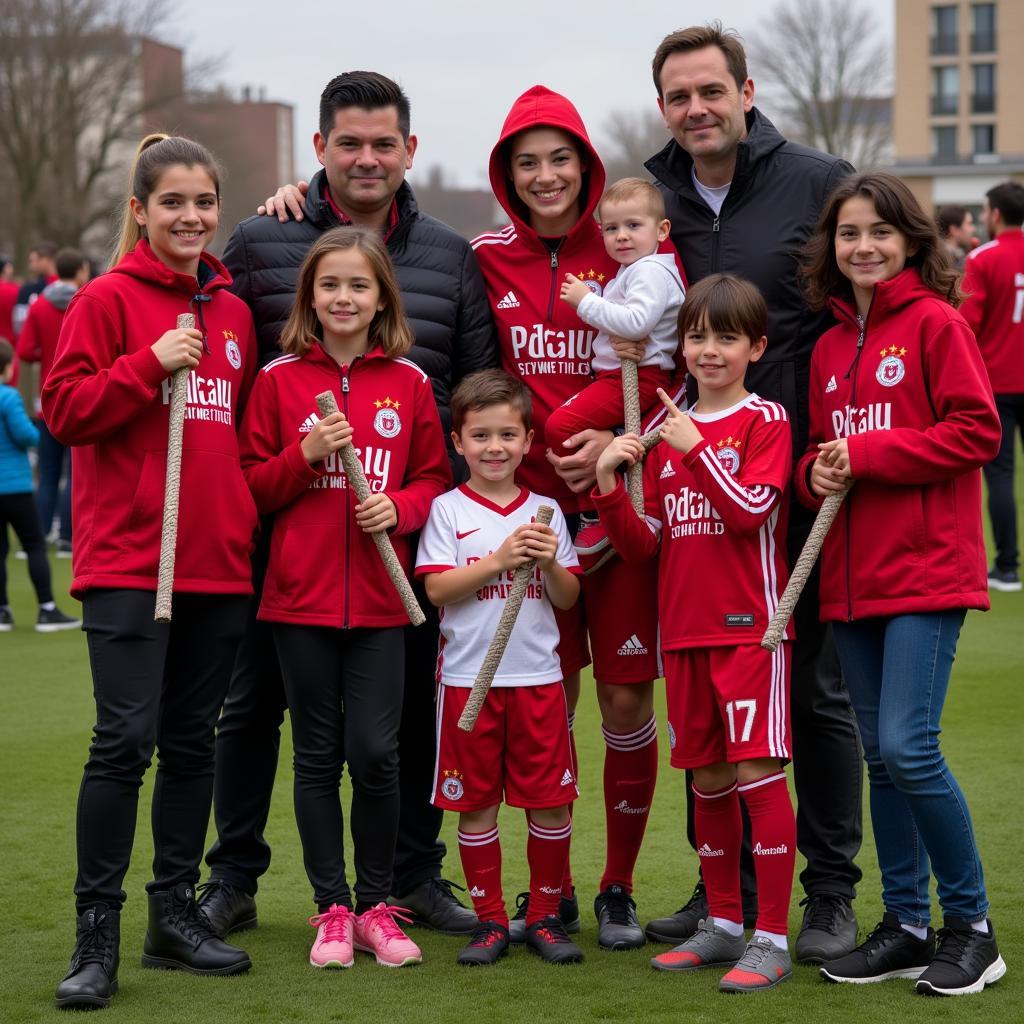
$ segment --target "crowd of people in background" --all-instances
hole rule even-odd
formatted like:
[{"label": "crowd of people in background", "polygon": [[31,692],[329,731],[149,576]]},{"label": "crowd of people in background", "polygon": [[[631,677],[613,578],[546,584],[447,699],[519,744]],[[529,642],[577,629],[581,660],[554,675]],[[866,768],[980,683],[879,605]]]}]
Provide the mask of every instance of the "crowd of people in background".
[{"label": "crowd of people in background", "polygon": [[[236,225],[220,262],[205,249],[219,225],[220,183],[214,156],[188,139],[154,135],[139,146],[113,268],[93,281],[81,252],[37,244],[24,285],[0,285],[0,556],[13,526],[27,556],[43,631],[82,626],[54,605],[45,537],[74,558],[72,594],[82,601],[98,714],[77,813],[76,946],[56,998],[59,1008],[107,1007],[117,990],[121,915],[142,775],[158,753],[153,809],[155,856],[143,964],[210,976],[243,973],[252,961],[228,936],[258,925],[256,890],[272,861],[265,833],[286,709],[293,725],[296,817],[314,904],[311,966],[349,968],[358,949],[395,968],[423,958],[403,923],[466,936],[459,964],[491,965],[520,943],[549,964],[582,961],[581,914],[570,854],[578,775],[574,725],[583,669],[592,664],[604,743],[605,860],[594,903],[598,945],[606,951],[669,943],[650,963],[663,972],[721,968],[723,992],[767,991],[792,976],[792,960],[818,965],[824,981],[862,984],[904,977],[923,995],[978,993],[1004,975],[967,803],[938,746],[939,721],[965,611],[989,607],[989,589],[1021,590],[1013,482],[1015,436],[1024,432],[1024,185],[992,187],[982,204],[983,244],[965,207],[942,207],[933,222],[901,180],[788,141],[758,107],[740,39],[714,23],[668,34],[652,60],[657,102],[672,138],[645,165],[652,179],[606,184],[602,162],[572,101],[538,84],[517,97],[489,155],[490,182],[510,223],[469,243],[419,209],[406,176],[417,151],[407,96],[376,72],[341,73],[323,91],[314,149],[322,171],[268,199],[266,213]],[[700,870],[680,910],[641,925],[632,883],[659,772],[654,690],[664,657],[671,765],[686,772],[687,834]],[[170,625],[153,622],[171,373],[190,368],[174,611]],[[532,559],[527,638],[516,641],[469,741],[456,725],[513,570]],[[849,494],[777,654],[758,643],[824,498]],[[862,749],[882,885],[883,919],[861,942],[853,906],[860,873]],[[501,885],[500,803],[525,809],[530,887],[508,908]],[[429,620],[414,630],[381,570],[372,534],[389,534]],[[619,359],[639,363],[643,429],[661,431],[651,455],[624,423]],[[473,908],[462,905],[443,873],[442,812],[459,811],[458,849]],[[18,359],[40,363],[35,425],[12,387]],[[356,884],[348,885],[338,785],[349,767]],[[805,857],[801,926],[791,953],[787,926],[797,849]],[[356,503],[342,458],[355,445],[372,494]],[[645,505],[639,518],[622,483],[624,469],[644,462]],[[983,468],[998,555],[988,567],[980,525]],[[930,928],[929,877],[934,875],[945,922]],[[907,528],[883,543],[870,523],[890,517]],[[198,886],[211,807],[218,835]],[[0,630],[13,627],[0,563]],[[533,522],[542,503],[555,507],[550,527]],[[321,392],[333,391],[339,411],[317,410]],[[26,450],[38,448],[35,494]],[[171,329],[186,308],[197,327]],[[792,759],[795,813],[783,767]]]}]

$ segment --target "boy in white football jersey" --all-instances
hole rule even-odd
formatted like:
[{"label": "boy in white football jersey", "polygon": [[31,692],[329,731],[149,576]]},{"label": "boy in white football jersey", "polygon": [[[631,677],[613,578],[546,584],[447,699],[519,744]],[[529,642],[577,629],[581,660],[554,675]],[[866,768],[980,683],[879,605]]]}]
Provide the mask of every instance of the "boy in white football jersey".
[{"label": "boy in white football jersey", "polygon": [[[557,913],[571,830],[568,804],[579,796],[571,760],[566,707],[556,647],[559,637],[552,606],[569,609],[579,597],[578,561],[557,503],[516,485],[514,475],[533,438],[529,392],[521,382],[500,370],[487,370],[465,378],[452,394],[453,442],[469,466],[469,481],[435,500],[419,543],[416,573],[424,578],[428,598],[441,608],[437,712],[439,740],[432,801],[437,807],[460,812],[458,839],[462,863],[480,925],[457,960],[464,965],[491,964],[507,952],[509,918],[503,901],[497,819],[500,802],[526,809],[529,826],[530,899],[526,933],[526,946],[550,963],[579,962],[584,954],[568,937]],[[499,669],[472,734],[456,726],[511,588],[516,567],[536,558],[536,568]],[[532,521],[542,503],[555,508],[550,527]]]}]

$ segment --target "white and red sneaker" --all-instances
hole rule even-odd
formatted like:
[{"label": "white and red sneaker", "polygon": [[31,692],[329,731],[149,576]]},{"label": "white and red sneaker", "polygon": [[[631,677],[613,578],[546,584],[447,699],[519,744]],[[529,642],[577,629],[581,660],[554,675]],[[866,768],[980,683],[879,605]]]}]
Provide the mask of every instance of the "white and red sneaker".
[{"label": "white and red sneaker", "polygon": [[574,545],[582,572],[587,575],[599,568],[615,554],[605,528],[598,519],[582,515],[579,529],[575,538]]},{"label": "white and red sneaker", "polygon": [[332,904],[328,911],[308,918],[309,924],[317,928],[317,935],[310,952],[309,961],[312,966],[320,968],[348,968],[354,964],[353,940],[356,917],[346,906]]},{"label": "white and red sneaker", "polygon": [[402,930],[396,919],[413,923],[405,908],[386,905],[382,902],[354,918],[354,945],[356,949],[374,954],[378,964],[389,967],[401,967],[422,962],[422,951]]}]

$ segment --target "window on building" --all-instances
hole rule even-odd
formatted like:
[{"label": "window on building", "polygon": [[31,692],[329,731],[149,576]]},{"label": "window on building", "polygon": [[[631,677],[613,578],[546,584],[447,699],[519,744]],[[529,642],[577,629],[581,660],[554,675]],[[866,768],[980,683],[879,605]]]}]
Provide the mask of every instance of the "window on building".
[{"label": "window on building", "polygon": [[933,82],[932,115],[956,115],[959,111],[959,95],[960,89],[959,70],[957,66],[934,67],[932,71]]},{"label": "window on building", "polygon": [[957,7],[953,5],[945,5],[932,7],[932,27],[931,52],[936,55],[949,54],[956,54],[959,48],[958,39]]},{"label": "window on building", "polygon": [[979,64],[972,66],[972,83],[971,112],[976,113],[991,113],[995,111],[995,104],[996,80],[994,64]]},{"label": "window on building", "polygon": [[971,13],[971,51],[976,53],[989,52],[994,52],[997,46],[996,31],[996,3],[991,3],[972,4]]},{"label": "window on building", "polygon": [[991,155],[996,153],[995,125],[991,124],[975,125],[971,126],[972,140],[972,152],[975,156],[984,155]]},{"label": "window on building", "polygon": [[932,128],[932,155],[935,160],[948,161],[955,160],[957,156],[957,128],[953,126],[945,126]]}]

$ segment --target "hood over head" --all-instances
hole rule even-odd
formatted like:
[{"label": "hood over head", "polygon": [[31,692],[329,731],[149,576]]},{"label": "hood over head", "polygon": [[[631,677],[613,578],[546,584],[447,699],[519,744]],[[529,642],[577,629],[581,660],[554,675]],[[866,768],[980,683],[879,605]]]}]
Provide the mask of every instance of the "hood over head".
[{"label": "hood over head", "polygon": [[542,85],[535,85],[518,97],[511,107],[490,157],[489,174],[494,195],[522,235],[535,238],[537,233],[529,224],[528,212],[511,187],[507,156],[508,144],[514,136],[525,130],[538,127],[552,127],[565,131],[577,140],[587,167],[584,171],[581,195],[581,215],[570,236],[580,230],[580,225],[592,218],[605,187],[606,177],[604,166],[592,145],[578,111],[568,99]]}]

